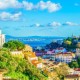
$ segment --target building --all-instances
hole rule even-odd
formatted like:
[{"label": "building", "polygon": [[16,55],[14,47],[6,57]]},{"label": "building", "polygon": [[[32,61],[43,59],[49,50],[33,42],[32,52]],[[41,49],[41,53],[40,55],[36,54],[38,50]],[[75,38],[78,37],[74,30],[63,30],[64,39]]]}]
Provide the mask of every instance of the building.
[{"label": "building", "polygon": [[80,68],[74,68],[74,73],[72,74],[76,74],[80,75]]},{"label": "building", "polygon": [[28,52],[33,52],[33,50],[31,46],[27,45],[26,44],[24,49],[22,50]]},{"label": "building", "polygon": [[0,69],[0,80],[3,80],[3,74],[6,73],[6,70],[2,69]]},{"label": "building", "polygon": [[31,63],[38,68],[43,68],[43,64],[37,60],[32,60]]},{"label": "building", "polygon": [[[38,57],[36,56],[35,52],[33,52],[31,47],[28,46],[27,46],[26,49],[23,50],[24,58],[28,59],[29,62],[38,68],[42,68],[43,66],[42,62],[38,61]],[[27,47],[29,48],[27,50]]]},{"label": "building", "polygon": [[5,42],[5,35],[3,34],[2,33],[0,29],[0,48],[2,48],[2,47]]},{"label": "building", "polygon": [[3,74],[4,73],[0,72],[0,80],[3,80]]},{"label": "building", "polygon": [[75,58],[75,54],[70,52],[66,52],[68,53],[59,53],[55,55],[55,60],[61,62],[69,63],[70,62]]},{"label": "building", "polygon": [[58,48],[56,48],[55,51],[56,55],[58,53],[64,53],[68,51],[64,48],[62,47]]},{"label": "building", "polygon": [[11,55],[14,56],[22,58],[24,58],[24,55],[22,51],[11,51]]},{"label": "building", "polygon": [[80,80],[80,75],[70,74],[72,75],[66,75],[64,79],[65,80]]},{"label": "building", "polygon": [[76,56],[79,57],[80,57],[80,49],[78,48],[76,48]]}]

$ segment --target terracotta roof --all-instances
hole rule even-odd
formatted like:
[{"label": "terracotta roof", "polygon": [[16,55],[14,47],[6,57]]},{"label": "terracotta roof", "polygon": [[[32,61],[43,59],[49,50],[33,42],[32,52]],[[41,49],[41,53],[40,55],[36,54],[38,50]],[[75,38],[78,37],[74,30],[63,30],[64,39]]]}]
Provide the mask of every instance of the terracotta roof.
[{"label": "terracotta roof", "polygon": [[35,53],[33,52],[29,52],[27,55],[30,57],[36,57]]},{"label": "terracotta roof", "polygon": [[75,71],[80,71],[80,68],[74,68]]},{"label": "terracotta roof", "polygon": [[33,65],[37,66],[37,64],[42,63],[37,60],[33,60],[31,61]]},{"label": "terracotta roof", "polygon": [[72,53],[59,53],[57,54],[56,55],[56,56],[60,55],[67,56],[72,56]]},{"label": "terracotta roof", "polygon": [[75,78],[80,76],[76,74],[71,74],[73,75],[67,75],[64,77],[69,78]]}]

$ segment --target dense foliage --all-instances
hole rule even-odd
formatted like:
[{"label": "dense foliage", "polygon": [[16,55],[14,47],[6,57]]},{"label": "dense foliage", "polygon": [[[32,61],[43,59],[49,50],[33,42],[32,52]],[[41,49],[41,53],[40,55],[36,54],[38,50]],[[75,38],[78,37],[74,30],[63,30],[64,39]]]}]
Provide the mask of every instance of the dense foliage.
[{"label": "dense foliage", "polygon": [[55,49],[59,47],[63,47],[67,49],[69,51],[73,51],[77,48],[80,48],[80,37],[69,37],[63,40],[64,41],[60,40],[62,41],[58,40],[55,42],[51,42],[51,43],[46,45],[46,48],[51,49]]},{"label": "dense foliage", "polygon": [[0,69],[5,69],[6,71],[5,76],[10,76],[8,77],[15,78],[21,80],[46,80],[47,77],[41,73],[41,70],[37,69],[34,65],[30,64],[29,61],[23,58],[13,57],[10,52],[10,50],[6,48],[2,48],[0,51]]},{"label": "dense foliage", "polygon": [[72,68],[80,68],[80,57],[78,57],[76,61],[73,61],[69,63],[69,66]]},{"label": "dense foliage", "polygon": [[14,50],[22,50],[24,48],[24,44],[22,42],[15,40],[17,41],[13,40],[10,40],[12,41],[9,41],[5,43],[4,43],[3,47],[10,49],[11,51]]}]

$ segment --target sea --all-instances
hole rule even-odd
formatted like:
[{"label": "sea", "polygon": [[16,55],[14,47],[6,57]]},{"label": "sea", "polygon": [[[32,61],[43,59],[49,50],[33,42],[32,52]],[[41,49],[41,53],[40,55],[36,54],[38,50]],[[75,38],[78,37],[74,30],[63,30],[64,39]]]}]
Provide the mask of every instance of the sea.
[{"label": "sea", "polygon": [[35,36],[21,37],[15,37],[7,35],[6,36],[6,42],[10,41],[11,40],[18,40],[24,43],[25,44],[27,44],[34,48],[35,47],[41,46],[45,46],[50,43],[54,41],[62,40],[66,38],[64,37],[56,37],[52,36],[54,37],[41,36]]}]

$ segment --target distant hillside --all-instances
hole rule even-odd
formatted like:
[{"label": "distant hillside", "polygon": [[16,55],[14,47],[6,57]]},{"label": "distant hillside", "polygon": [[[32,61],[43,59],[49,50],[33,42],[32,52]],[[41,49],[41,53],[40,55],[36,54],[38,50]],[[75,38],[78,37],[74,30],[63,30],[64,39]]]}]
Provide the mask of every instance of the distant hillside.
[{"label": "distant hillside", "polygon": [[20,37],[16,37],[8,35],[6,35],[6,38],[48,38],[59,39],[63,39],[67,37],[63,37],[51,36],[32,36]]},{"label": "distant hillside", "polygon": [[24,44],[28,44],[32,46],[44,46],[49,43],[55,40],[62,40],[66,38],[64,37],[60,37],[52,36],[54,37],[46,36],[32,36],[20,37],[16,37],[8,35],[6,35],[6,42],[10,40],[18,40],[24,43]]}]

